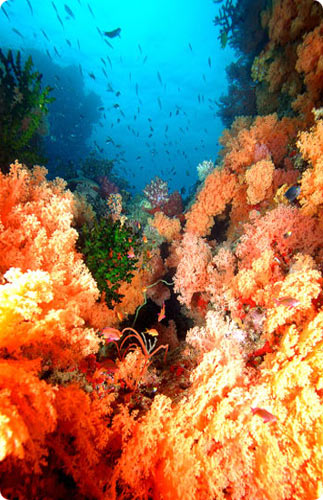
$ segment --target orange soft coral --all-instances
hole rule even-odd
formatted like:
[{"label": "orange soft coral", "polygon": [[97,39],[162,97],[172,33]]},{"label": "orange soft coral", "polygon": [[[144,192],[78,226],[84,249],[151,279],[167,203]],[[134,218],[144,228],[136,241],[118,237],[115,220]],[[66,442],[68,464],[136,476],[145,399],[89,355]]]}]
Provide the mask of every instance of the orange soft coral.
[{"label": "orange soft coral", "polygon": [[256,204],[262,201],[266,197],[266,193],[272,184],[273,176],[274,171],[275,167],[271,160],[261,160],[256,163],[249,168],[246,173],[246,180],[248,185],[247,194],[248,201],[250,205]]},{"label": "orange soft coral", "polygon": [[[0,270],[2,277],[1,294],[6,299],[2,304],[2,340],[9,350],[19,352],[22,345],[36,356],[41,355],[52,363],[67,365],[98,348],[98,341],[93,330],[84,328],[84,317],[90,308],[94,307],[99,294],[96,284],[75,248],[75,244],[78,237],[76,230],[71,227],[72,217],[73,197],[70,192],[64,190],[65,184],[61,179],[49,183],[45,179],[46,169],[37,167],[31,172],[16,162],[7,176],[0,174],[0,203],[1,207],[0,222]],[[72,357],[69,348],[74,352]]]},{"label": "orange soft coral", "polygon": [[232,199],[237,181],[234,175],[222,170],[216,169],[206,178],[204,186],[198,195],[196,201],[186,216],[187,220],[186,229],[189,232],[202,236],[209,233],[215,216],[222,213],[227,205]]},{"label": "orange soft coral", "polygon": [[148,220],[151,226],[156,228],[160,236],[166,239],[167,242],[172,242],[180,237],[181,224],[178,218],[172,218],[167,216],[162,212],[156,212],[154,218]]},{"label": "orange soft coral", "polygon": [[305,160],[310,162],[310,168],[305,171],[302,177],[301,183],[300,202],[302,206],[302,212],[308,215],[317,215],[318,222],[322,227],[323,203],[323,120],[319,118],[313,128],[308,132],[304,132],[300,134],[297,144]]},{"label": "orange soft coral", "polygon": [[207,269],[212,257],[210,248],[206,241],[193,234],[187,232],[184,236],[180,246],[176,250],[181,259],[174,278],[175,286],[175,291],[180,294],[178,298],[180,302],[190,308],[192,298],[194,293],[205,291],[206,284],[208,283],[208,274]]},{"label": "orange soft coral", "polygon": [[296,70],[300,73],[304,75],[304,82],[306,87],[306,91],[304,94],[300,95],[293,105],[294,109],[302,112],[307,116],[314,106],[319,105],[322,101],[323,60],[323,22],[313,30],[307,34],[302,43],[297,47],[297,57]]},{"label": "orange soft coral", "polygon": [[[239,343],[239,336],[227,335],[224,327],[219,328],[218,317],[209,311],[206,328],[200,329],[201,339],[212,338],[213,349],[205,353],[191,377],[192,384],[179,403],[172,405],[171,400],[162,395],[156,397],[150,410],[141,421],[133,425],[123,445],[124,452],[117,462],[113,476],[113,486],[108,498],[117,498],[116,485],[130,496],[137,494],[141,499],[151,494],[154,498],[173,499],[202,500],[211,498],[226,499],[229,493],[231,498],[252,500],[256,498],[282,500],[287,498],[316,500],[323,492],[321,462],[323,458],[320,428],[323,424],[322,397],[317,393],[322,372],[322,362],[320,354],[322,318],[320,314],[296,333],[291,325],[284,335],[282,348],[275,354],[270,355],[255,378],[253,370],[246,370]],[[272,422],[266,422],[253,408],[263,409],[273,416]],[[199,333],[197,328],[194,333],[195,339]]]}]

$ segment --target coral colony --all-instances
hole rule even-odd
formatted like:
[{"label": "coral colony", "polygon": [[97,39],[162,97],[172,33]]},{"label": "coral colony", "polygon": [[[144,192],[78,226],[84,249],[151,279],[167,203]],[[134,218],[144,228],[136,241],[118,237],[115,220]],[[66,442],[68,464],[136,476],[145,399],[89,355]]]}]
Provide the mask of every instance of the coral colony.
[{"label": "coral colony", "polygon": [[[323,53],[323,9],[317,0],[278,0],[256,3],[258,24],[248,18],[253,1],[216,1],[222,8],[213,22],[219,31],[219,52],[231,45],[241,60],[229,70],[228,94],[219,100],[219,113],[227,125],[219,140],[221,147],[216,161],[204,158],[198,163],[195,190],[185,199],[159,176],[149,180],[141,193],[134,196],[112,161],[90,154],[81,165],[69,161],[59,166],[66,177],[51,175],[40,163],[47,114],[51,111],[51,88],[42,86],[42,77],[29,58],[22,65],[20,52],[0,50],[0,497],[12,500],[116,500],[120,499],[157,500],[315,500],[323,496]],[[109,44],[123,39],[125,29],[111,27],[102,35]],[[65,5],[66,22],[75,23],[75,12]],[[86,8],[90,19],[94,17],[92,1]],[[9,16],[12,2],[2,8]]]}]

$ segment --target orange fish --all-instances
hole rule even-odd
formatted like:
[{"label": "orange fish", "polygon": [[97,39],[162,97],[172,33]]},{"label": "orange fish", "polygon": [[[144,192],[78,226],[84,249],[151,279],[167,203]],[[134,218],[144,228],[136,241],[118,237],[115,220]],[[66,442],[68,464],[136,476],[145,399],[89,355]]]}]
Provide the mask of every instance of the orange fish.
[{"label": "orange fish", "polygon": [[135,255],[133,247],[131,247],[128,252],[127,257],[133,259],[131,258],[135,258]]},{"label": "orange fish", "polygon": [[277,417],[272,414],[265,409],[257,407],[253,408],[251,408],[252,413],[255,414],[256,414],[262,417],[264,422],[266,423],[271,422],[275,422],[277,421]]},{"label": "orange fish", "polygon": [[158,322],[162,321],[166,316],[165,313],[165,303],[163,303],[162,307],[158,315]]},{"label": "orange fish", "polygon": [[147,258],[150,258],[148,259],[152,258],[152,254],[148,249],[146,253]]},{"label": "orange fish", "polygon": [[110,327],[105,327],[101,332],[102,336],[105,338],[106,342],[114,341],[118,341],[120,338],[121,337],[121,333],[118,329]]},{"label": "orange fish", "polygon": [[142,241],[144,242],[142,243],[147,243],[148,241],[147,237],[145,236],[147,235],[143,235]]},{"label": "orange fish", "polygon": [[122,322],[124,318],[123,314],[119,311],[116,311],[116,315],[119,321]]},{"label": "orange fish", "polygon": [[286,296],[288,297],[283,297],[278,299],[274,299],[276,305],[281,306],[281,305],[290,308],[292,308],[299,305],[300,303],[300,301],[298,299],[291,297]]},{"label": "orange fish", "polygon": [[146,329],[144,333],[148,334],[152,336],[158,336],[159,334],[157,330],[153,328],[149,329]]}]

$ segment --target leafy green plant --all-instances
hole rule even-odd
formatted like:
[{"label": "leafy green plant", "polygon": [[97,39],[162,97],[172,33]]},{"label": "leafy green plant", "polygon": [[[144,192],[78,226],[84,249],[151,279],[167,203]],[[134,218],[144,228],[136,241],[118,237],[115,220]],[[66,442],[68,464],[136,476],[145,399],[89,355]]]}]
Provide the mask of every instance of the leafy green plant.
[{"label": "leafy green plant", "polygon": [[123,295],[117,292],[123,281],[130,283],[138,261],[138,256],[140,244],[138,237],[131,228],[121,224],[119,220],[115,222],[110,218],[103,217],[95,221],[92,228],[86,225],[83,226],[78,243],[80,250],[83,254],[87,265],[96,281],[100,291],[105,293],[105,300],[109,308],[113,308],[113,303],[119,303]]},{"label": "leafy green plant", "polygon": [[33,70],[33,62],[30,56],[22,66],[20,51],[17,51],[15,58],[11,50],[5,55],[0,48],[0,169],[6,173],[9,169],[9,164],[17,159],[21,162],[31,165],[43,161],[39,152],[41,127],[44,127],[44,119],[48,111],[48,104],[55,100],[48,95],[52,89],[49,85],[42,89],[41,84],[42,75],[38,72]]}]

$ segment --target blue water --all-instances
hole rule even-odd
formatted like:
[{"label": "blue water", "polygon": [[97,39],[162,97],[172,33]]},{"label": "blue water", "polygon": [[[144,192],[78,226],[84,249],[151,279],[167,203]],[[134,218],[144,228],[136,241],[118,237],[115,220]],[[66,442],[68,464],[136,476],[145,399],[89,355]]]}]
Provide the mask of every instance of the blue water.
[{"label": "blue water", "polygon": [[[233,52],[228,46],[223,50],[217,37],[219,33],[212,21],[219,7],[210,0],[106,0],[30,1],[32,12],[26,0],[7,0],[0,10],[0,45],[2,49],[20,49],[26,57],[32,52],[35,67],[43,73],[43,82],[54,87],[55,102],[49,116],[54,123],[46,139],[49,153],[49,168],[55,170],[55,162],[60,155],[76,162],[93,149],[97,156],[115,160],[114,170],[129,181],[137,190],[141,190],[156,174],[168,181],[171,190],[191,187],[197,181],[196,168],[199,162],[216,158],[219,147],[218,142],[223,126],[216,114],[217,108],[215,103],[226,90],[227,85],[225,68],[233,59]],[[109,38],[99,33],[121,27],[120,37]],[[63,4],[70,8],[75,18],[68,13]],[[85,106],[80,103],[85,95],[87,99]],[[63,24],[58,19],[53,3]]]}]

